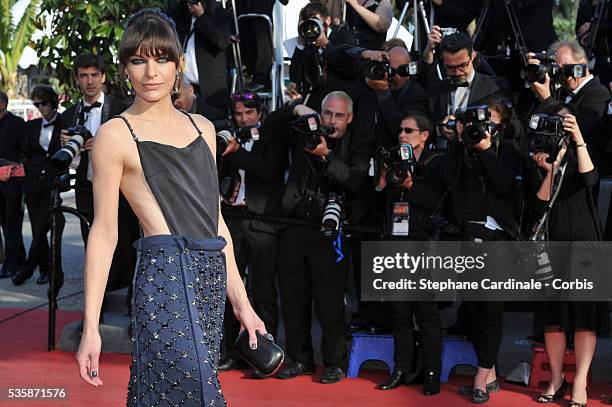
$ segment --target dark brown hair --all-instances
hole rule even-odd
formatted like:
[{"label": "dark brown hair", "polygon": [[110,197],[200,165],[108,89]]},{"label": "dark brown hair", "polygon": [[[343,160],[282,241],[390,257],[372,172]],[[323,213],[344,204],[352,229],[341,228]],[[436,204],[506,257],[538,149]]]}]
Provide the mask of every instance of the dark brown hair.
[{"label": "dark brown hair", "polygon": [[129,18],[122,40],[120,44],[118,53],[120,65],[120,73],[123,85],[125,79],[125,75],[124,71],[130,57],[134,55],[138,52],[143,56],[154,56],[165,55],[170,61],[174,62],[179,72],[181,72],[181,58],[183,53],[174,22],[158,8],[146,8],[136,13]]},{"label": "dark brown hair", "polygon": [[53,108],[58,108],[58,97],[56,93],[52,87],[48,85],[42,84],[34,87],[31,92],[30,99],[39,99],[42,101],[50,102]]}]

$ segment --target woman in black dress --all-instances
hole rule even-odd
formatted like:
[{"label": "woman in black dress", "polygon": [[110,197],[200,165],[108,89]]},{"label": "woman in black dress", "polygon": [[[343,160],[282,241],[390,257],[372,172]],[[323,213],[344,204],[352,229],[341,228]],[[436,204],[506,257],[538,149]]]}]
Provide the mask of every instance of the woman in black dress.
[{"label": "woman in black dress", "polygon": [[[598,172],[593,164],[571,106],[559,103],[551,107],[547,113],[563,117],[563,127],[570,136],[563,144],[554,164],[546,163],[547,153],[537,153],[533,157],[539,167],[546,171],[546,176],[537,194],[538,201],[544,209],[551,199],[551,184],[553,177],[566,162],[565,174],[557,197],[549,214],[548,227],[548,241],[591,241],[602,240],[602,233],[594,207],[592,188],[599,182]],[[607,303],[603,302],[545,302],[539,311],[540,320],[544,322],[544,336],[552,377],[545,391],[537,400],[541,403],[551,403],[563,397],[566,383],[563,374],[563,359],[566,348],[566,332],[574,332],[574,346],[576,361],[576,373],[573,385],[570,407],[586,407],[587,399],[586,385],[588,372],[594,355],[597,335],[609,332],[610,326]],[[564,265],[552,263],[553,270]]]}]

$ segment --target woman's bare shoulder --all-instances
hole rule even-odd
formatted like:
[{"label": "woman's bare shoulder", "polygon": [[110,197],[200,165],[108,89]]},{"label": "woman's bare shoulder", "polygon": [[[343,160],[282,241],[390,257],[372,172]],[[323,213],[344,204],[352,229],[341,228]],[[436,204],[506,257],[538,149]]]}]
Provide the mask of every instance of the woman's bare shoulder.
[{"label": "woman's bare shoulder", "polygon": [[201,115],[197,114],[189,114],[193,119],[198,127],[202,132],[202,136],[206,141],[214,156],[216,151],[216,134],[214,126],[210,120]]},{"label": "woman's bare shoulder", "polygon": [[109,149],[115,152],[119,152],[124,150],[128,143],[134,143],[133,138],[125,122],[119,118],[112,118],[99,127],[95,135],[95,141],[94,146],[98,146],[98,148],[104,148],[105,150]]}]

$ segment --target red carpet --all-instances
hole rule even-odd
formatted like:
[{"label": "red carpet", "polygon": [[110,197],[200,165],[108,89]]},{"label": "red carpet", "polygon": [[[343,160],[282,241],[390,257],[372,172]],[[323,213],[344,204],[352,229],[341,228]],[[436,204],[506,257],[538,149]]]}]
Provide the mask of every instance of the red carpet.
[{"label": "red carpet", "polygon": [[[130,360],[129,355],[102,354],[100,375],[105,385],[94,389],[80,380],[73,354],[60,351],[46,352],[46,342],[47,314],[45,310],[36,310],[0,324],[0,406],[14,407],[23,406],[31,407],[70,406],[87,407],[124,406],[125,402]],[[365,371],[359,379],[346,379],[336,385],[323,385],[316,382],[313,377],[303,377],[286,381],[276,379],[260,380],[251,380],[242,372],[222,373],[221,378],[224,393],[230,406],[250,407],[355,406],[469,406],[473,405],[457,394],[457,386],[470,382],[468,377],[456,377],[444,386],[439,396],[427,397],[421,395],[419,386],[404,386],[392,391],[380,391],[375,389],[375,384],[385,379],[386,373],[378,371]],[[532,401],[538,391],[520,386],[504,385],[502,392],[492,395],[488,407],[515,407],[540,405]],[[50,400],[37,402],[27,401],[20,402],[7,399],[8,388],[26,388],[65,388],[67,393],[67,400]],[[601,400],[612,392],[612,383],[595,383],[590,389],[589,406],[604,406]],[[59,312],[57,335],[58,340],[64,324],[80,319],[81,314],[76,312]],[[0,309],[0,320],[20,312],[20,309]]]}]

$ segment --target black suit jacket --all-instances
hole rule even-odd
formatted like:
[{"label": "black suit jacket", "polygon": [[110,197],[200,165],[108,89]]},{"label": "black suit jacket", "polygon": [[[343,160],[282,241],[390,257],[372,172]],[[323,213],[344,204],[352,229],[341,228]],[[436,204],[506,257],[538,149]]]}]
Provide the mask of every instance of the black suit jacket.
[{"label": "black suit jacket", "polygon": [[[16,162],[20,161],[22,155],[21,148],[23,134],[23,130],[25,123],[23,119],[7,111],[4,116],[0,121],[0,158]],[[0,186],[6,194],[17,194],[21,193],[21,184],[22,180],[13,178],[6,182],[0,183]]]},{"label": "black suit jacket", "polygon": [[[590,153],[594,160],[595,165],[599,165],[602,150],[604,150],[610,137],[602,131],[603,118],[607,112],[608,103],[610,100],[610,93],[606,87],[601,84],[597,77],[593,77],[576,95],[574,95],[569,104],[575,107],[577,111],[577,121],[589,150]],[[537,108],[536,112],[541,112],[546,111],[548,107],[556,102],[554,98],[551,97],[546,100]],[[565,101],[567,93],[562,92],[560,100]]]},{"label": "black suit jacket", "polygon": [[267,131],[265,123],[259,130],[260,140],[254,141],[250,152],[241,147],[238,151],[223,158],[221,175],[235,175],[239,169],[245,170],[246,200],[248,210],[260,214],[270,214],[280,212],[280,201],[283,185],[284,171],[287,167],[288,155],[288,145],[275,138]]},{"label": "black suit jacket", "polygon": [[62,118],[58,112],[48,150],[46,150],[41,146],[39,141],[42,128],[42,118],[29,121],[25,124],[22,148],[23,159],[26,176],[24,180],[24,192],[27,193],[31,192],[40,193],[50,190],[54,178],[47,173],[47,165],[50,159],[57,151],[61,149],[60,133],[62,128]]},{"label": "black suit jacket", "polygon": [[[196,19],[194,28],[196,60],[198,70],[199,86],[199,94],[204,98],[204,102],[220,108],[226,107],[229,102],[229,84],[227,50],[231,46],[230,36],[232,32],[232,14],[217,5],[214,15],[204,14]],[[175,22],[180,41],[186,49],[186,42],[190,35],[192,16],[187,9],[184,0],[175,1],[169,5],[168,14]]]},{"label": "black suit jacket", "polygon": [[[120,99],[115,98],[105,93],[105,99],[104,104],[102,107],[101,124],[103,124],[114,116],[119,114],[126,110],[130,103]],[[91,190],[91,184],[86,178],[89,159],[89,152],[81,154],[81,160],[77,169],[77,176],[75,189],[82,190],[84,189]],[[80,110],[81,102],[79,102],[65,110],[62,114],[62,129],[64,129],[75,126],[80,120]]]},{"label": "black suit jacket", "polygon": [[[496,78],[480,73],[476,71],[469,94],[467,106],[485,105],[492,98],[498,98],[502,97],[508,100],[512,100],[506,81],[501,78]],[[429,106],[432,118],[435,122],[439,122],[447,116],[449,99],[450,99],[451,87],[450,79],[447,78],[441,81],[437,81],[431,84],[427,90],[429,97]]]}]

